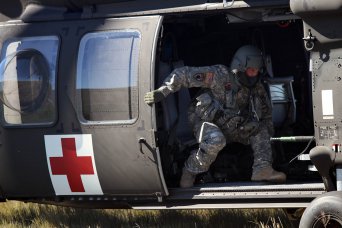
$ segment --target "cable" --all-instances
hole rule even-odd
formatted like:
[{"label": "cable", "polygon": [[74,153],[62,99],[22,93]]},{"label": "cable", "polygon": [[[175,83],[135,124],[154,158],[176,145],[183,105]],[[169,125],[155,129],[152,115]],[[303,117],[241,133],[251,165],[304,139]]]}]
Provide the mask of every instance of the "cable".
[{"label": "cable", "polygon": [[306,151],[314,139],[314,137],[312,137],[310,141],[308,143],[305,149],[300,153],[290,160],[288,164],[292,163],[293,161],[305,152],[306,152]]}]

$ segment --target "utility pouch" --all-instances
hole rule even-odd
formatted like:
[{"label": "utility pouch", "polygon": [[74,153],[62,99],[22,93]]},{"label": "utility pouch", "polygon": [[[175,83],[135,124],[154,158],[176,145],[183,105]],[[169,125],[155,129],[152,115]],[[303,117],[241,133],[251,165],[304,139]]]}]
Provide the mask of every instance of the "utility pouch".
[{"label": "utility pouch", "polygon": [[217,101],[215,101],[208,93],[204,93],[202,94],[196,98],[197,101],[195,111],[196,113],[202,120],[211,122],[214,118],[216,113],[220,108],[220,107]]},{"label": "utility pouch", "polygon": [[234,133],[239,129],[240,125],[244,122],[244,118],[240,116],[236,116],[231,118],[230,118],[224,123],[222,128],[223,128],[224,131],[230,134]]}]

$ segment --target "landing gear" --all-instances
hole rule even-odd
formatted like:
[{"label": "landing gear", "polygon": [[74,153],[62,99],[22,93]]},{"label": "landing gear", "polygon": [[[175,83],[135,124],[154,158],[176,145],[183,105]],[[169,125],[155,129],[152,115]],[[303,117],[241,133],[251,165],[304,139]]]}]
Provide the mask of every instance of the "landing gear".
[{"label": "landing gear", "polygon": [[311,228],[342,227],[342,192],[336,191],[326,193],[312,201],[310,205],[305,210],[299,225],[300,228]]}]

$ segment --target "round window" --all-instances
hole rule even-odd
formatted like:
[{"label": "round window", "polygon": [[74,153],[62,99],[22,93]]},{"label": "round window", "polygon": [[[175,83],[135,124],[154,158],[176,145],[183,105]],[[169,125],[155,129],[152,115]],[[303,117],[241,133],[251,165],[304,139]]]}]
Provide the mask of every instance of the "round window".
[{"label": "round window", "polygon": [[43,104],[48,92],[50,73],[49,65],[43,54],[37,50],[33,49],[26,49],[15,52],[3,59],[0,65],[0,100],[10,109],[23,113],[30,113],[36,111]]}]

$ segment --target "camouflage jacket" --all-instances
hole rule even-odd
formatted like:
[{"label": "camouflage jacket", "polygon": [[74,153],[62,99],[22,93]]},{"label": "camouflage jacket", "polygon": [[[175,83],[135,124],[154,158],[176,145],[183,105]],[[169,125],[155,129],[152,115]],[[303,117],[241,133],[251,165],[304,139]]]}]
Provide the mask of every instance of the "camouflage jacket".
[{"label": "camouflage jacket", "polygon": [[[239,83],[235,75],[230,72],[229,68],[223,65],[212,65],[214,66],[198,67],[183,67],[175,69],[164,81],[164,84],[158,89],[166,96],[177,91],[182,87],[199,87],[203,88],[208,92],[197,97],[196,109],[196,113],[202,120],[210,122],[214,120],[216,113],[220,110],[227,114],[229,118],[239,115],[245,118],[253,118],[253,121],[263,121],[272,122],[272,113],[271,104],[263,85],[259,81],[254,87],[250,88],[246,87]],[[265,123],[268,125],[272,123]]]}]

